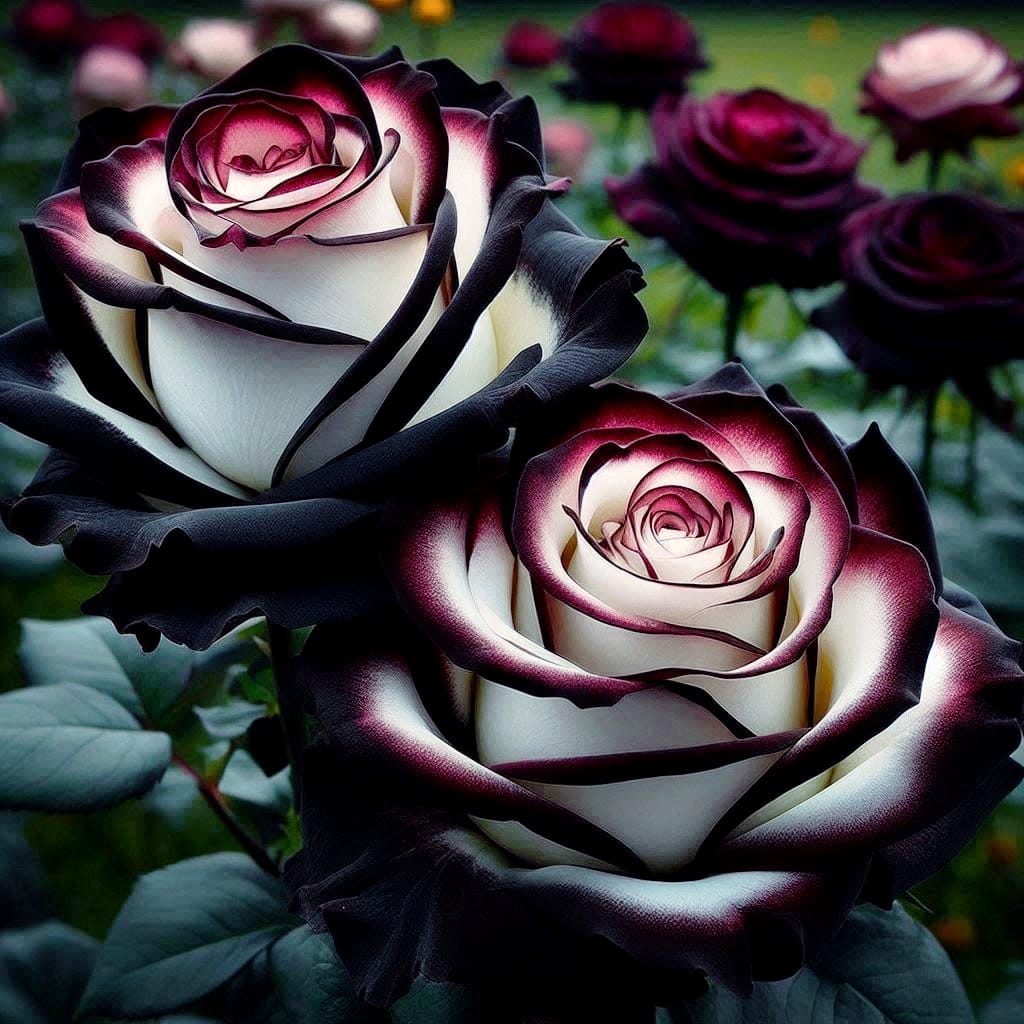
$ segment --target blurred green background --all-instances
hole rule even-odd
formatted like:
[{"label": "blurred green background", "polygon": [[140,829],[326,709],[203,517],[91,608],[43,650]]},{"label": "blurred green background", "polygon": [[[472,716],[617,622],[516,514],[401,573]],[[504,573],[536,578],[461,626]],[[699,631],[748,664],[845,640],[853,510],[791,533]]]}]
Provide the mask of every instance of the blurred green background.
[{"label": "blurred green background", "polygon": [[[1024,57],[1024,7],[843,5],[818,8],[770,4],[688,5],[684,9],[696,25],[714,67],[693,80],[697,95],[762,84],[826,109],[838,125],[872,144],[863,164],[863,177],[895,193],[923,187],[924,157],[899,169],[892,163],[890,143],[856,112],[858,83],[881,43],[925,22],[965,24],[983,29]],[[977,592],[1007,631],[1024,635],[1024,453],[1020,442],[985,428],[978,447],[978,484],[967,486],[966,405],[952,392],[941,399],[938,484],[932,501],[947,575]],[[27,828],[54,888],[58,913],[72,924],[100,937],[140,873],[226,844],[207,808],[197,803],[178,816],[164,814],[156,797],[87,818],[36,817]],[[952,865],[916,893],[923,905],[917,912],[951,952],[974,1000],[981,1002],[1000,987],[1024,954],[1024,795],[1018,790]],[[773,289],[757,292],[745,318],[740,352],[762,382],[780,380],[851,439],[874,418],[909,459],[916,458],[919,426],[915,410],[905,410],[901,395],[865,397],[863,383],[828,337],[807,328],[804,315],[822,296],[798,294],[793,302]],[[32,70],[12,49],[0,47],[0,77],[19,109],[0,137],[0,329],[38,314],[38,306],[16,224],[50,188],[75,129],[65,76]],[[564,72],[500,72],[500,39],[510,22],[527,17],[563,29],[591,5],[576,3],[462,3],[437,40],[424,37],[405,12],[385,17],[382,44],[398,43],[413,58],[432,45],[480,78],[502,74],[510,90],[534,94],[545,118],[574,116],[587,121],[598,141],[611,139],[617,113],[610,109],[567,106],[550,87]],[[717,365],[721,300],[659,244],[633,237],[632,254],[646,268],[649,285],[643,296],[652,320],[651,336],[625,372],[635,380],[663,390],[709,371]],[[0,538],[0,664],[4,689],[20,684],[17,656],[20,617],[71,617],[98,585],[62,561],[58,551],[37,551],[6,534]],[[951,158],[944,169],[944,186],[979,190],[1018,206],[1024,201],[1024,141],[981,142],[972,164]],[[629,233],[607,208],[601,183],[614,161],[637,164],[649,150],[645,126],[637,119],[621,155],[597,146],[565,206],[591,232],[609,236]],[[8,496],[26,483],[40,454],[39,447],[6,431],[0,437],[0,488]],[[190,16],[242,14],[239,3],[150,3],[135,7],[173,36]],[[161,68],[155,84],[162,99],[185,99],[200,86],[191,77]],[[1007,393],[1024,394],[1024,381],[1008,371],[997,382]],[[95,2],[96,12],[122,10],[125,4]],[[0,24],[14,6],[0,3]]]}]

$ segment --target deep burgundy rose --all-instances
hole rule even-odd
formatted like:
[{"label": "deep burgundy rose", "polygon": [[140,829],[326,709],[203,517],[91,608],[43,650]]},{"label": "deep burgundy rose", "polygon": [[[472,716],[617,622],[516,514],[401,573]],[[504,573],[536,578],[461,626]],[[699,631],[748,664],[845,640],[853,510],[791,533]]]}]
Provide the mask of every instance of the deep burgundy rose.
[{"label": "deep burgundy rose", "polygon": [[514,23],[507,31],[502,43],[502,57],[505,64],[515,67],[534,69],[541,69],[549,67],[559,60],[563,47],[563,41],[560,35],[545,25],[529,21]]},{"label": "deep burgundy rose", "polygon": [[87,15],[79,0],[27,0],[13,12],[11,20],[12,39],[16,46],[34,59],[44,63],[60,62],[76,51],[80,45],[80,34],[87,20]]},{"label": "deep burgundy rose", "polygon": [[621,246],[587,239],[548,202],[565,184],[544,178],[537,111],[529,100],[513,100],[495,83],[478,84],[445,60],[411,67],[395,49],[375,58],[339,58],[297,45],[272,50],[178,109],[154,107],[88,118],[55,193],[24,227],[47,322],[26,324],[0,341],[0,418],[56,449],[26,494],[3,512],[10,527],[39,544],[65,538],[68,555],[89,572],[115,575],[89,607],[152,643],[154,631],[202,647],[259,607],[283,625],[309,624],[380,599],[384,585],[357,580],[359,565],[380,576],[366,534],[387,495],[477,452],[502,447],[531,395],[554,400],[617,369],[642,337],[647,322],[636,299],[640,274]]},{"label": "deep burgundy rose", "polygon": [[950,378],[958,380],[970,395],[989,367],[1011,359],[1024,358],[1024,212],[996,206],[980,197],[957,194],[919,194],[880,202],[853,215],[843,228],[842,265],[845,291],[813,316],[816,323],[834,336],[850,358],[879,383],[928,387]]},{"label": "deep burgundy rose", "polygon": [[651,121],[656,158],[625,179],[610,179],[606,184],[615,210],[634,228],[647,236],[664,238],[688,264],[721,292],[734,293],[773,281],[787,288],[809,288],[829,283],[838,276],[838,228],[848,213],[880,196],[879,190],[857,182],[857,168],[865,148],[834,128],[825,113],[761,88],[741,93],[720,93],[706,100],[665,96],[656,106]]},{"label": "deep burgundy rose", "polygon": [[942,579],[926,502],[912,472],[875,428],[849,446],[780,389],[765,393],[740,367],[732,366],[666,400],[614,384],[592,389],[558,425],[519,434],[508,477],[474,481],[400,509],[383,539],[391,582],[422,634],[405,637],[393,618],[374,630],[315,630],[301,669],[323,728],[303,774],[304,850],[289,868],[300,906],[314,926],[329,931],[354,980],[372,1002],[386,1004],[406,991],[418,971],[435,981],[494,983],[505,993],[536,982],[565,989],[620,984],[656,998],[699,971],[741,994],[755,981],[788,978],[832,936],[859,899],[883,905],[946,863],[1024,773],[1011,756],[1019,742],[1024,679],[1017,645],[1002,634],[972,597]]},{"label": "deep burgundy rose", "polygon": [[130,52],[148,64],[153,64],[162,56],[166,48],[166,41],[160,29],[151,21],[132,13],[121,13],[100,18],[90,19],[83,27],[80,34],[80,44],[83,49],[95,47],[117,48]]},{"label": "deep burgundy rose", "polygon": [[1024,70],[998,42],[981,32],[965,28],[929,26],[910,33],[880,49],[874,66],[864,79],[861,112],[880,118],[896,142],[896,160],[902,163],[920,151],[940,153],[950,149],[966,153],[972,141],[979,136],[1010,136],[1020,132],[1020,123],[1010,108],[1024,99]]},{"label": "deep burgundy rose", "polygon": [[688,79],[693,72],[707,67],[697,38],[689,22],[667,5],[658,3],[603,3],[581,20],[567,38],[565,52],[574,77],[558,87],[567,98],[590,102],[613,103],[624,108],[650,108],[660,95],[685,93]]}]

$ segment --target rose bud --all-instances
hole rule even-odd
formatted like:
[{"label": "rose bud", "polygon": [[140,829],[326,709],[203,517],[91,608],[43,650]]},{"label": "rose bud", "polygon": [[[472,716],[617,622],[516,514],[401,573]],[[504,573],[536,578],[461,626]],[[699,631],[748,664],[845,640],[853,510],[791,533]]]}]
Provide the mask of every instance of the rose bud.
[{"label": "rose bud", "polygon": [[852,361],[881,385],[907,384],[917,388],[931,388],[946,379],[955,379],[970,396],[976,391],[976,383],[993,365],[1024,356],[1024,212],[1003,208],[977,196],[932,193],[904,196],[875,204],[855,213],[843,227],[842,274],[846,290],[812,316],[815,324],[832,335]]},{"label": "rose bud", "polygon": [[535,22],[524,21],[513,24],[507,31],[502,42],[502,59],[505,64],[514,67],[533,69],[545,69],[558,61],[561,55],[563,44],[561,36],[546,26]]},{"label": "rose bud", "polygon": [[756,285],[775,282],[786,288],[810,288],[829,283],[838,276],[838,228],[849,212],[880,196],[880,191],[857,182],[857,168],[865,148],[837,130],[824,113],[763,88],[740,93],[720,93],[706,100],[665,96],[656,106],[651,120],[655,159],[626,178],[608,179],[607,186],[614,209],[635,229],[646,236],[664,238],[690,266],[720,291],[734,295]]},{"label": "rose bud", "polygon": [[543,128],[543,143],[548,166],[552,173],[572,178],[579,177],[593,144],[593,137],[588,127],[577,119],[565,118],[545,122]]},{"label": "rose bud", "polygon": [[309,44],[344,54],[365,54],[374,46],[381,31],[381,20],[379,15],[370,5],[354,0],[333,0],[301,23],[304,36]]},{"label": "rose bud", "polygon": [[649,109],[662,94],[680,94],[686,91],[688,78],[695,71],[708,67],[690,23],[667,5],[658,3],[603,3],[578,23],[566,40],[565,52],[574,77],[558,87],[568,99],[599,103],[612,103],[624,108]]},{"label": "rose bud", "polygon": [[227,18],[193,19],[186,24],[171,54],[172,61],[180,69],[210,80],[217,80],[238,70],[257,55],[255,27],[249,23]]},{"label": "rose bud", "polygon": [[81,38],[83,48],[103,47],[121,49],[133,54],[151,66],[162,57],[166,48],[166,41],[160,29],[150,21],[132,13],[122,13],[88,21],[82,31]]},{"label": "rose bud", "polygon": [[406,992],[416,975],[507,988],[540,979],[566,991],[610,979],[665,997],[697,971],[746,995],[754,981],[787,978],[821,950],[859,900],[884,906],[950,859],[1024,772],[1011,755],[1020,742],[1024,684],[1019,645],[1003,635],[972,596],[943,580],[926,502],[912,472],[874,427],[849,446],[780,388],[766,393],[736,364],[666,400],[615,384],[598,387],[519,433],[507,477],[476,479],[398,505],[380,538],[391,583],[420,632],[409,632],[394,615],[372,626],[314,629],[298,667],[322,731],[302,771],[304,848],[287,869],[297,905],[314,928],[328,931],[362,995],[383,1006]]},{"label": "rose bud", "polygon": [[156,631],[201,648],[259,608],[282,626],[299,627],[388,598],[369,536],[383,500],[491,449],[502,449],[531,396],[553,401],[616,370],[640,342],[647,322],[635,292],[643,282],[621,244],[586,239],[549,201],[567,186],[543,175],[538,113],[530,100],[513,100],[495,83],[478,84],[446,60],[415,68],[393,49],[376,58],[343,58],[295,45],[271,50],[180,108],[156,107],[86,119],[54,193],[23,226],[46,318],[20,327],[0,340],[0,418],[55,449],[22,500],[0,506],[9,527],[40,544],[64,538],[68,556],[89,572],[114,576],[88,607],[152,644]]},{"label": "rose bud", "polygon": [[1024,97],[1024,69],[1013,60],[1005,48],[985,34],[967,28],[927,26],[881,47],[874,66],[864,79],[861,112],[879,118],[891,134],[896,146],[896,160],[901,164],[920,151],[936,153],[952,150],[966,153],[972,141],[979,136],[1011,136],[1020,132],[1020,124],[1010,109]]},{"label": "rose bud", "polygon": [[19,49],[40,63],[59,63],[76,51],[80,42],[80,34],[87,19],[87,15],[79,0],[27,0],[12,14],[11,27],[11,39]]},{"label": "rose bud", "polygon": [[151,86],[149,69],[142,59],[124,49],[97,45],[87,50],[77,62],[72,83],[72,91],[75,97],[79,116],[81,117],[105,107],[132,108],[144,104],[150,97]]}]

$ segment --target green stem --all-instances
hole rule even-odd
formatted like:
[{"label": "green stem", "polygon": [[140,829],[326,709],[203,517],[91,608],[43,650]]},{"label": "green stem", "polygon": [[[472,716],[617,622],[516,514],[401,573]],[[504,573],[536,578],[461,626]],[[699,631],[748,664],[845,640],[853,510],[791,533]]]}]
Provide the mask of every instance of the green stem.
[{"label": "green stem", "polygon": [[933,470],[933,458],[935,442],[937,401],[941,388],[937,386],[926,391],[922,423],[922,448],[919,473],[919,479],[925,494],[929,494],[932,482]]},{"label": "green stem", "polygon": [[937,191],[943,162],[943,152],[939,150],[933,150],[928,152],[928,160],[926,174],[926,189],[929,191]]},{"label": "green stem", "polygon": [[977,456],[978,441],[980,425],[980,415],[973,403],[969,407],[967,433],[967,446],[965,470],[965,487],[969,502],[973,504],[976,498],[978,477]]},{"label": "green stem", "polygon": [[291,629],[273,623],[268,618],[267,622],[272,664],[276,687],[277,697],[291,772],[294,805],[297,812],[300,808],[301,786],[300,782],[299,759],[306,744],[305,711],[297,698],[292,647]]},{"label": "green stem", "polygon": [[227,806],[216,784],[202,775],[179,755],[174,753],[172,761],[196,783],[199,793],[218,819],[241,847],[253,860],[257,865],[275,877],[279,875],[278,867],[257,840],[249,834]]},{"label": "green stem", "polygon": [[626,147],[629,140],[633,117],[633,111],[625,107],[620,107],[611,142],[612,150],[612,168],[614,173],[618,175],[625,174],[630,170],[626,152]]},{"label": "green stem", "polygon": [[740,330],[741,322],[746,303],[746,292],[742,291],[729,293],[726,297],[726,307],[723,334],[723,360],[727,363],[731,361],[740,361],[737,352],[737,342]]}]

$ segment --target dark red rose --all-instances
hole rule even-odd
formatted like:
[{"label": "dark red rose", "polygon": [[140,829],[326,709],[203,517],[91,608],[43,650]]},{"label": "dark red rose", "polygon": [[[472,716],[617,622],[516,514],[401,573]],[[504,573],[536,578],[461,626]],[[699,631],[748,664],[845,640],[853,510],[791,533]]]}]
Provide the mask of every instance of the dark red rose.
[{"label": "dark red rose", "polygon": [[1024,212],[999,207],[979,197],[956,194],[917,194],[877,203],[852,215],[842,230],[842,271],[846,291],[814,315],[817,324],[833,335],[853,362],[882,383],[906,383],[924,387],[952,377],[963,383],[993,365],[1024,356]]},{"label": "dark red rose", "polygon": [[560,35],[543,25],[535,22],[524,21],[513,24],[505,35],[503,42],[503,60],[508,65],[526,68],[540,69],[549,67],[560,58],[563,47],[563,41]]},{"label": "dark red rose", "polygon": [[89,21],[82,29],[80,38],[83,49],[100,46],[128,51],[149,64],[155,63],[164,53],[166,44],[163,34],[153,23],[138,15],[130,13],[122,13]]},{"label": "dark red rose", "polygon": [[767,90],[757,89],[741,93],[720,93],[704,101],[664,96],[651,116],[656,158],[626,178],[609,180],[606,184],[617,213],[644,235],[664,238],[693,268],[723,292],[732,293],[772,281],[788,288],[821,286],[838,277],[838,228],[849,212],[879,197],[878,190],[857,182],[856,171],[865,148],[834,128],[826,114]]},{"label": "dark red rose", "polygon": [[75,51],[78,45],[80,34],[87,17],[83,7],[75,0],[28,0],[14,12],[11,23],[12,39],[17,47],[35,59],[44,62],[60,61]]},{"label": "dark red rose", "polygon": [[902,163],[920,151],[942,152],[948,150],[966,152],[973,139],[979,136],[1011,136],[1019,133],[1020,125],[1010,107],[1024,99],[1024,72],[1003,46],[983,33],[960,27],[927,26],[881,47],[874,66],[864,79],[861,112],[880,118],[896,142],[896,160]]},{"label": "dark red rose", "polygon": [[690,23],[665,4],[654,3],[607,3],[601,5],[579,22],[566,41],[566,53],[574,78],[558,87],[567,98],[593,102],[611,102],[623,107],[649,109],[662,94],[680,94],[686,91],[688,77],[695,71],[708,67]]}]

